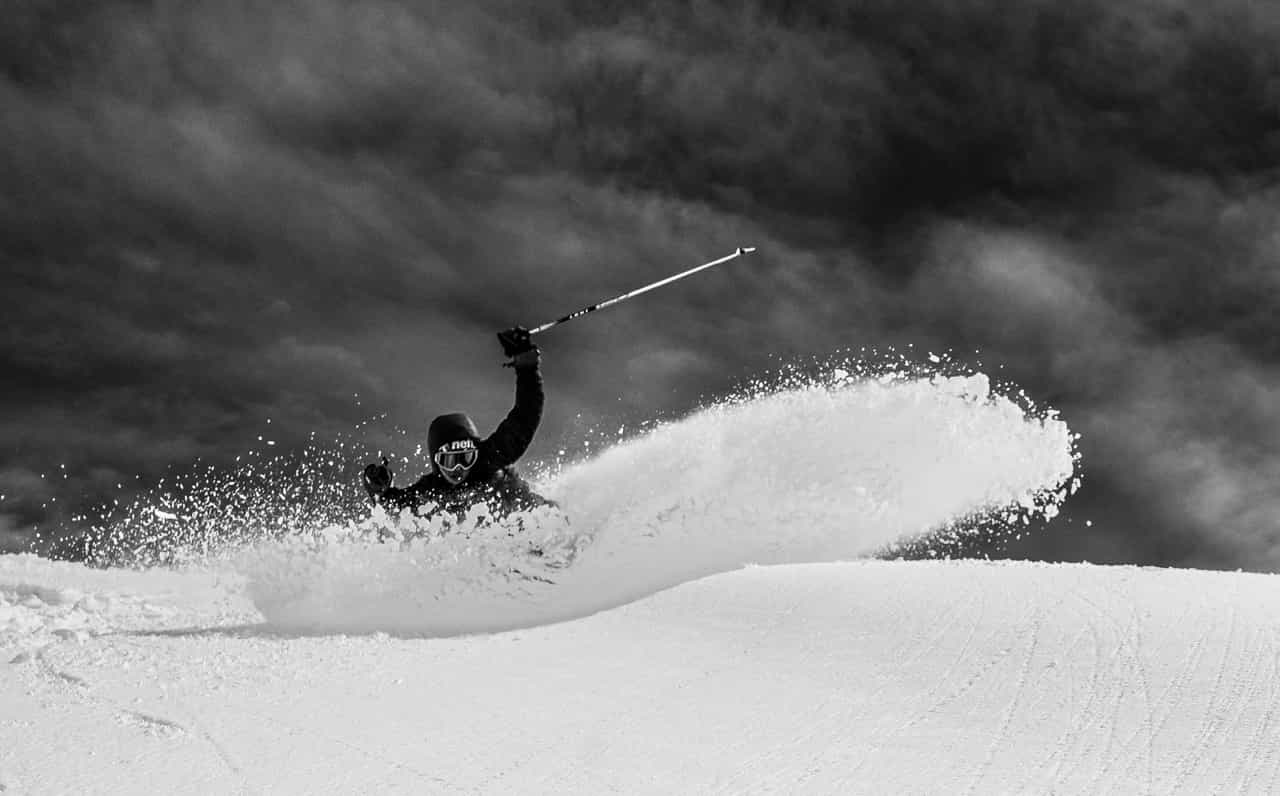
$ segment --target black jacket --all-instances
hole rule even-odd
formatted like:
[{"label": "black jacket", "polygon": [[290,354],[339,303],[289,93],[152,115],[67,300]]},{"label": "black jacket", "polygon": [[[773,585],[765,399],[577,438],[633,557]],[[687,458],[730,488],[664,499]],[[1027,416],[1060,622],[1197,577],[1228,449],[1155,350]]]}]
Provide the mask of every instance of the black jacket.
[{"label": "black jacket", "polygon": [[[460,414],[442,416],[433,421],[429,443],[432,470],[407,488],[390,487],[374,501],[395,508],[408,508],[418,515],[431,516],[442,510],[458,516],[480,502],[488,503],[491,510],[499,514],[523,510],[550,502],[532,491],[512,466],[525,452],[532,441],[540,422],[544,403],[543,383],[539,369],[536,365],[516,368],[516,396],[513,408],[488,438],[480,440],[470,419]],[[478,459],[465,481],[451,485],[438,471],[434,462],[435,451],[443,444],[469,437],[478,443]]]}]

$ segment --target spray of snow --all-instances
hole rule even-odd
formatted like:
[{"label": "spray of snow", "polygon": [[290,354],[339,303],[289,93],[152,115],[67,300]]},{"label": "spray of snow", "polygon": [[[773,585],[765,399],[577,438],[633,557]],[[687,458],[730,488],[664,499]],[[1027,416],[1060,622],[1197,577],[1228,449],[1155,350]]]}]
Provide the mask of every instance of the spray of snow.
[{"label": "spray of snow", "polygon": [[564,467],[537,484],[563,508],[520,518],[519,526],[482,516],[450,529],[401,517],[266,540],[236,552],[231,564],[247,578],[249,594],[271,627],[298,632],[388,632],[445,635],[527,626],[587,615],[698,577],[747,565],[849,560],[870,555],[891,545],[980,516],[1003,516],[1014,522],[1033,515],[1052,516],[1074,486],[1075,439],[1063,421],[992,390],[984,375],[869,375],[836,368],[820,376],[757,389],[614,445],[593,457]]}]

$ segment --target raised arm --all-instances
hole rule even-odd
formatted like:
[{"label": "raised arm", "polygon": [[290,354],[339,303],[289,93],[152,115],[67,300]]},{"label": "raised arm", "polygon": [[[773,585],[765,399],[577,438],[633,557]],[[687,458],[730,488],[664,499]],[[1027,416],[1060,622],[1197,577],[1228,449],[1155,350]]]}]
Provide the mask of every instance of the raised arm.
[{"label": "raised arm", "polygon": [[531,443],[540,423],[544,402],[543,384],[540,369],[540,351],[532,343],[526,330],[519,329],[506,332],[499,336],[505,351],[512,359],[508,364],[516,370],[516,394],[514,406],[495,430],[482,444],[494,467],[504,467],[515,463],[525,452]]}]

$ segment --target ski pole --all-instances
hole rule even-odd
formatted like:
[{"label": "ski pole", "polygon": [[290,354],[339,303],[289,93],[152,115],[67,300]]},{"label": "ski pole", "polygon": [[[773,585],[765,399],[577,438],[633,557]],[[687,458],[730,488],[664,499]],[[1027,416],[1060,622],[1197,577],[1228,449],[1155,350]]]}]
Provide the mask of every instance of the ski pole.
[{"label": "ski pole", "polygon": [[711,261],[642,287],[586,307],[555,320],[543,324],[529,330],[530,335],[537,334],[560,324],[621,302],[684,278],[693,274],[755,251],[755,247],[739,247],[733,254]]}]

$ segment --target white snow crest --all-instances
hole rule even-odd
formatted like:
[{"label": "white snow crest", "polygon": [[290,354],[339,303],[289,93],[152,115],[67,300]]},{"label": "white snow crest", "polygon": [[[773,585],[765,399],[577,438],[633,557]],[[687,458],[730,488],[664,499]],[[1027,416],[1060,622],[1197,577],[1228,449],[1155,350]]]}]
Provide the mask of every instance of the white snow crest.
[{"label": "white snow crest", "polygon": [[630,583],[642,592],[748,563],[768,564],[841,560],[866,556],[895,542],[941,528],[965,517],[996,511],[1054,513],[1075,470],[1074,438],[1065,423],[1055,417],[1034,418],[1009,398],[991,393],[986,377],[974,376],[868,380],[848,376],[713,407],[612,448],[562,474],[549,488],[578,526],[594,537],[586,559],[625,562],[621,568],[607,566],[610,579],[629,579],[623,570],[641,570],[655,579]]},{"label": "white snow crest", "polygon": [[1071,487],[1075,461],[1074,438],[1065,423],[1052,414],[1036,416],[1006,396],[994,393],[982,375],[866,378],[839,371],[820,379],[718,404],[619,444],[571,466],[538,486],[565,511],[523,520],[520,529],[482,516],[452,531],[401,521],[382,524],[390,544],[332,529],[321,537],[263,543],[236,558],[255,604],[273,626],[293,630],[387,631],[442,635],[517,627],[586,615],[698,577],[754,564],[836,561],[864,557],[893,544],[980,514],[1052,515]]}]

